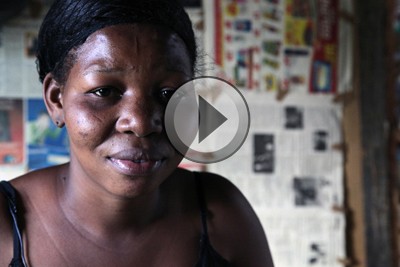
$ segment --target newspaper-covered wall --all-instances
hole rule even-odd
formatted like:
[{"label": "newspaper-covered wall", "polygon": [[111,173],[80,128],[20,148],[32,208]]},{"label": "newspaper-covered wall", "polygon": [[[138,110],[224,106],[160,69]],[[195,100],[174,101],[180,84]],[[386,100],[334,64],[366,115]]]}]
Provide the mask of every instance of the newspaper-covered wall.
[{"label": "newspaper-covered wall", "polygon": [[[41,85],[38,79],[35,62],[34,51],[37,33],[40,25],[40,20],[30,18],[25,14],[21,17],[10,21],[5,25],[0,28],[0,132],[2,132],[0,140],[0,180],[7,180],[28,171],[28,164],[27,125],[28,117],[27,102],[29,98],[41,99],[42,95]],[[17,126],[19,134],[12,134]]]},{"label": "newspaper-covered wall", "polygon": [[326,0],[247,0],[240,1],[218,0],[204,1],[205,23],[205,46],[207,54],[215,63],[208,73],[228,80],[241,90],[250,107],[251,126],[246,140],[241,148],[231,157],[221,162],[206,166],[208,170],[221,174],[229,179],[242,190],[258,214],[266,232],[275,264],[279,267],[342,266],[346,265],[346,219],[344,213],[344,160],[341,105],[333,101],[334,96],[351,90],[353,78],[352,43],[352,24],[339,18],[342,11],[352,15],[352,1]]},{"label": "newspaper-covered wall", "polygon": [[[225,176],[241,189],[256,211],[266,231],[276,267],[342,266],[345,258],[345,218],[342,212],[344,203],[343,176],[343,154],[339,147],[343,143],[341,129],[341,106],[332,102],[333,94],[348,91],[352,83],[351,38],[351,26],[340,21],[340,30],[331,41],[330,57],[324,57],[314,51],[314,43],[309,35],[314,26],[316,11],[326,12],[327,3],[336,9],[351,9],[347,0],[339,5],[336,1],[312,0],[307,1],[285,0],[237,0],[203,0],[203,10],[195,7],[189,10],[199,41],[201,58],[199,75],[208,74],[225,78],[240,88],[250,107],[251,125],[247,138],[241,149],[229,159],[216,164],[204,166],[186,161],[182,165],[193,169],[214,171]],[[0,156],[0,179],[10,179],[29,170],[68,161],[68,140],[66,133],[53,126],[46,115],[39,81],[36,72],[35,60],[32,53],[40,20],[17,18],[0,29],[0,151],[11,151]],[[287,96],[278,102],[277,96],[280,91],[286,92]],[[18,126],[23,129],[23,135],[14,134]],[[317,76],[313,76],[313,63],[318,62],[315,66]],[[218,8],[220,15],[216,22],[215,12]],[[285,36],[285,32],[291,32],[290,36]],[[332,53],[337,53],[337,57],[332,57]]]},{"label": "newspaper-covered wall", "polygon": [[[4,134],[0,142],[0,178],[7,180],[30,170],[66,162],[69,158],[68,141],[66,130],[57,128],[51,121],[42,98],[42,87],[36,70],[35,55],[35,48],[37,41],[37,36],[42,18],[36,19],[30,17],[27,11],[20,16],[11,20],[0,28],[0,129]],[[10,134],[17,125],[19,129],[19,135]],[[8,105],[3,103],[14,103]],[[14,147],[19,149],[10,149]]]}]

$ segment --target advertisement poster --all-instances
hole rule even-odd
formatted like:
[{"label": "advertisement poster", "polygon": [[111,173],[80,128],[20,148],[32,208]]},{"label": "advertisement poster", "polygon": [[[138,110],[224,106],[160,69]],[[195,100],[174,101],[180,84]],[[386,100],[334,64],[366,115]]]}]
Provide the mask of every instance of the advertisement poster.
[{"label": "advertisement poster", "polygon": [[285,44],[289,46],[306,47],[311,47],[313,44],[313,33],[314,29],[313,22],[314,6],[315,0],[286,0],[285,19],[285,34],[284,36]]},{"label": "advertisement poster", "polygon": [[[255,1],[234,1],[217,0],[206,3],[205,10],[214,10],[211,20],[206,17],[206,24],[209,23],[205,31],[212,32],[207,46],[213,50],[212,54],[215,65],[215,69],[213,69],[213,75],[224,79],[241,89],[256,89],[259,85],[258,73],[260,68],[259,62],[260,48],[259,42],[261,32],[258,23],[261,18],[261,14]],[[206,16],[211,15],[207,12]]]},{"label": "advertisement poster", "polygon": [[55,126],[47,112],[44,102],[40,99],[29,99],[27,102],[27,126],[26,124],[28,151],[28,169],[36,169],[63,163],[69,160],[68,138],[65,128],[59,128]]},{"label": "advertisement poster", "polygon": [[21,99],[12,99],[0,98],[0,165],[12,165],[19,164],[23,163],[24,158],[23,127],[23,105]]},{"label": "advertisement poster", "polygon": [[316,93],[337,93],[337,75],[339,36],[338,0],[277,0],[259,1],[255,0],[241,1],[215,0],[205,2],[205,7],[211,15],[206,13],[206,29],[207,33],[205,46],[207,50],[213,57],[215,65],[212,69],[211,74],[229,81],[240,89],[260,91],[287,91],[300,92],[305,94]]}]

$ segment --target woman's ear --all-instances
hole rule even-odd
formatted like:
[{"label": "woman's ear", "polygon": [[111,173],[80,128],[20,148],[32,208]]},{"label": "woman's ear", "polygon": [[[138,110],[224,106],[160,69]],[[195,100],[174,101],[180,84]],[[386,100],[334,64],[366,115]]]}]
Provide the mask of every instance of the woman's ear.
[{"label": "woman's ear", "polygon": [[65,124],[63,106],[63,87],[60,83],[56,81],[51,73],[50,73],[45,76],[43,83],[43,97],[49,114],[56,126],[62,128]]}]

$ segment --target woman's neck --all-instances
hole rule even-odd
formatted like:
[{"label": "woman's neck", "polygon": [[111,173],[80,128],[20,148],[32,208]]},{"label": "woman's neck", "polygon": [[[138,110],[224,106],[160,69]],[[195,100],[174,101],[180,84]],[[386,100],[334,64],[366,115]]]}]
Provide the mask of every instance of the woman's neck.
[{"label": "woman's neck", "polygon": [[84,235],[89,235],[95,238],[110,238],[126,234],[127,232],[141,234],[149,226],[156,222],[165,212],[166,208],[161,204],[166,202],[162,200],[163,196],[160,188],[145,194],[131,198],[116,196],[94,185],[86,179],[77,177],[70,168],[58,179],[57,184],[60,208],[66,218],[77,231]]}]

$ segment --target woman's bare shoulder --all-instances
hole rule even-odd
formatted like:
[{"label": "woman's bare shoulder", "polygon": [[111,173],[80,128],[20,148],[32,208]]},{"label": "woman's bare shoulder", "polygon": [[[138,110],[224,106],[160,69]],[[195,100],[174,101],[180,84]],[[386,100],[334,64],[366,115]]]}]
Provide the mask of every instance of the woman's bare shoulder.
[{"label": "woman's bare shoulder", "polygon": [[[63,172],[61,171],[65,168],[63,164],[58,166],[55,166],[38,170],[28,172],[20,176],[10,180],[9,182],[15,190],[16,194],[18,208],[24,210],[26,213],[34,205],[42,203],[46,203],[45,205],[49,204],[56,193],[52,188],[55,188],[56,180],[55,178]],[[0,206],[0,209],[4,208],[4,204]],[[3,200],[4,203],[4,196],[0,201]]]},{"label": "woman's bare shoulder", "polygon": [[66,169],[66,165],[64,164],[36,170],[28,172],[14,179],[10,180],[10,182],[17,192],[21,195],[29,194],[35,192],[35,190],[40,189],[43,193],[43,188],[49,188],[55,182],[58,177],[62,177],[63,173],[65,173]]},{"label": "woman's bare shoulder", "polygon": [[[31,203],[49,203],[40,201],[47,198],[49,190],[43,190],[43,188],[49,188],[55,175],[61,171],[65,167],[61,166],[57,166],[28,172],[18,177],[12,179],[8,181],[15,190],[16,196],[17,212],[17,216],[22,216],[20,215],[25,214],[30,207]],[[0,266],[8,266],[11,260],[13,252],[13,230],[12,217],[9,209],[8,200],[4,192],[0,191]],[[18,217],[18,221],[23,221],[23,218]]]},{"label": "woman's bare shoulder", "polygon": [[204,187],[204,193],[207,204],[209,215],[208,221],[211,241],[215,249],[237,266],[255,266],[272,267],[273,265],[266,236],[259,219],[244,195],[233,183],[226,178],[216,174],[204,172],[206,173],[198,173]]},{"label": "woman's bare shoulder", "polygon": [[[14,204],[17,204],[16,209],[17,215],[22,214],[21,212],[20,199],[18,190],[15,188],[14,184],[24,180],[29,181],[29,174],[24,174],[17,178],[12,179],[7,182],[13,186],[8,188],[8,184],[3,183],[0,189],[0,253],[0,266],[8,266],[11,261],[13,253],[13,219],[11,213],[15,208]],[[16,190],[15,193],[15,198],[12,197],[12,188]]]},{"label": "woman's bare shoulder", "polygon": [[243,208],[246,210],[251,207],[242,193],[231,181],[224,177],[220,175],[214,173],[206,172],[200,172],[196,175],[200,178],[202,186],[203,187],[207,205],[210,210],[222,208],[223,212],[228,211],[232,208]]}]

